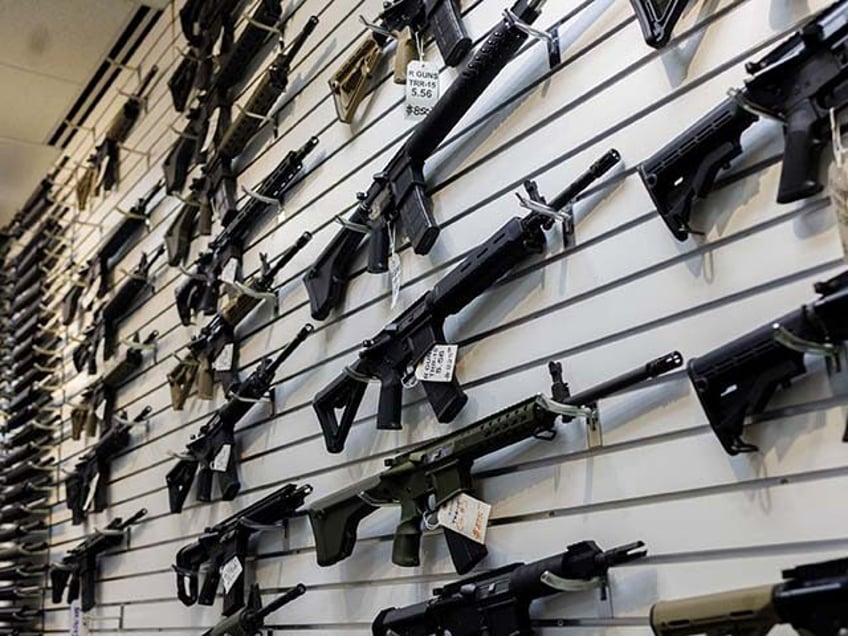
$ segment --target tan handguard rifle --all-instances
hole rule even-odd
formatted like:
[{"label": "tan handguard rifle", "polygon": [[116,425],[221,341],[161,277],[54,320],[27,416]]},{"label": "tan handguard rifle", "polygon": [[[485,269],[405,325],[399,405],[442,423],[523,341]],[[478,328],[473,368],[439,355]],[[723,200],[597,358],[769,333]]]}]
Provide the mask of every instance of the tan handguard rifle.
[{"label": "tan handguard rifle", "polygon": [[656,636],[681,636],[693,634],[748,636],[766,635],[777,624],[788,624],[805,636],[836,636],[848,629],[848,557],[830,561],[806,565],[783,571],[784,582],[774,585],[765,585],[714,594],[656,603],[651,609],[650,624]]}]

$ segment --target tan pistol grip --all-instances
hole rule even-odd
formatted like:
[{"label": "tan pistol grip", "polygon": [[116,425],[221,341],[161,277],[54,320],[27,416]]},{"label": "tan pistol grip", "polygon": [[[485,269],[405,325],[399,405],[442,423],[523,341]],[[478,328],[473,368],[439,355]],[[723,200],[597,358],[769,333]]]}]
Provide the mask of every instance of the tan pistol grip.
[{"label": "tan pistol grip", "polygon": [[408,26],[396,34],[396,48],[394,64],[394,82],[398,84],[405,84],[407,77],[407,67],[410,62],[418,59],[418,54],[415,39],[411,30]]},{"label": "tan pistol grip", "polygon": [[203,363],[198,368],[196,383],[197,384],[198,398],[204,400],[212,400],[214,396],[215,377],[214,370],[211,365],[207,363]]}]

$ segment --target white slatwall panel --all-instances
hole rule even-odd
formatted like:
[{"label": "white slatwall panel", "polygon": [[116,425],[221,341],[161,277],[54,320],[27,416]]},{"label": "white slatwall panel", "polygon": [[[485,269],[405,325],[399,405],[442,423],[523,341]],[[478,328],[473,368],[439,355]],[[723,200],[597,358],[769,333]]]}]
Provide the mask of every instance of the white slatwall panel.
[{"label": "white slatwall panel", "polygon": [[[776,127],[764,122],[745,134],[746,153],[733,170],[742,171],[711,197],[698,219],[707,236],[677,244],[656,214],[634,170],[639,162],[701,115],[745,77],[743,62],[759,56],[826,0],[703,0],[685,15],[670,46],[659,52],[646,47],[627,0],[549,0],[539,24],[547,27],[585,4],[586,9],[561,27],[565,64],[549,72],[542,46],[529,47],[506,69],[426,167],[442,237],[427,258],[403,250],[402,304],[414,301],[472,248],[520,211],[513,195],[527,177],[552,197],[611,146],[620,150],[625,164],[576,205],[577,243],[566,251],[554,236],[544,258],[525,266],[450,322],[447,335],[463,345],[458,370],[471,400],[452,426],[438,424],[419,391],[406,395],[403,432],[374,432],[376,388],[369,389],[343,455],[327,455],[309,400],[339,373],[361,342],[392,318],[386,280],[357,271],[341,310],[324,322],[278,373],[277,404],[256,407],[238,432],[243,490],[236,501],[199,505],[190,498],[182,515],[169,515],[164,480],[175,452],[221,402],[190,400],[181,413],[171,411],[165,376],[193,331],[178,324],[172,296],[183,275],[164,265],[157,271],[155,291],[120,328],[121,337],[156,329],[161,334],[155,358],[120,394],[118,402],[133,415],[149,404],[155,411],[149,425],[135,431],[131,448],[114,460],[109,510],[74,528],[59,489],[52,514],[51,555],[56,559],[94,528],[146,506],[150,516],[132,532],[130,546],[104,559],[90,632],[176,635],[214,625],[220,608],[185,608],[176,600],[171,565],[175,552],[199,531],[289,481],[310,482],[320,496],[373,473],[399,448],[440,435],[548,387],[547,360],[560,359],[573,389],[580,390],[673,349],[695,356],[812,298],[811,283],[839,272],[840,248],[827,196],[785,206],[774,203],[782,144]],[[719,447],[682,372],[601,403],[604,446],[588,448],[583,423],[564,425],[554,443],[525,443],[477,464],[480,494],[494,505],[486,567],[547,556],[580,539],[593,538],[606,547],[643,538],[651,557],[615,571],[608,603],[595,592],[552,599],[536,608],[545,633],[642,635],[649,607],[656,600],[776,580],[780,568],[844,553],[846,513],[837,505],[846,486],[843,383],[813,363],[810,374],[775,399],[747,433],[763,450],[757,455],[729,459]],[[300,277],[335,231],[334,216],[348,213],[355,198],[401,143],[410,126],[402,117],[401,94],[386,71],[352,127],[337,123],[326,81],[364,32],[357,15],[376,15],[380,0],[299,0],[286,32],[297,33],[311,14],[320,14],[320,25],[294,66],[277,136],[263,135],[242,172],[241,184],[257,184],[286,154],[316,134],[321,142],[281,214],[262,223],[245,257],[245,271],[255,271],[261,252],[277,255],[307,229],[316,237],[281,274],[281,311],[263,307],[240,328],[243,372],[269,351],[279,350],[310,316]],[[433,585],[456,578],[439,535],[425,537],[421,568],[399,569],[390,563],[390,538],[397,511],[385,510],[364,521],[353,557],[332,568],[318,568],[307,520],[295,518],[285,536],[263,536],[256,546],[255,574],[268,597],[302,580],[311,591],[272,618],[273,630],[293,634],[366,634],[379,608],[425,599]],[[77,262],[91,255],[110,226],[160,178],[162,161],[182,124],[160,79],[129,145],[150,156],[124,155],[122,187],[77,216],[82,223],[72,227]],[[171,9],[166,11],[134,58],[144,68],[157,63],[168,78],[183,44]],[[126,270],[159,244],[179,201],[167,196],[156,202],[151,232],[121,263]],[[465,20],[475,42],[482,38],[508,3],[504,0],[465,0]],[[68,609],[51,603],[47,594],[46,632],[68,630]],[[72,403],[91,379],[74,373],[67,348],[65,398]],[[124,101],[116,92],[99,105],[92,120],[101,131]],[[67,468],[92,441],[71,442],[66,433],[58,452]],[[79,134],[67,151],[80,162],[91,150],[91,137]],[[118,84],[132,91],[137,76],[125,70]],[[457,71],[442,69],[443,89]]]}]

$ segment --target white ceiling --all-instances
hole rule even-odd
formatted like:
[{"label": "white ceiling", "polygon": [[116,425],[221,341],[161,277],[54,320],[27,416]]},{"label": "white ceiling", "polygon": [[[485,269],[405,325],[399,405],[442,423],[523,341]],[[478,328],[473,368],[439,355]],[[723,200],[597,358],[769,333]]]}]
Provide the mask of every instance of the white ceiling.
[{"label": "white ceiling", "polygon": [[[49,170],[61,151],[46,144],[132,17],[141,2],[134,0],[0,0],[0,226],[4,226]],[[169,0],[145,0],[143,4],[161,7]]]}]

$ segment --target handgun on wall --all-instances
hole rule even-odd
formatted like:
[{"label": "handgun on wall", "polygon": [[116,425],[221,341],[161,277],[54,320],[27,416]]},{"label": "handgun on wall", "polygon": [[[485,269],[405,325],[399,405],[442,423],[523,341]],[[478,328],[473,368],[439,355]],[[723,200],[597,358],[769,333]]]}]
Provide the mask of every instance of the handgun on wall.
[{"label": "handgun on wall", "polygon": [[656,636],[685,636],[695,634],[739,634],[766,635],[775,625],[790,624],[798,633],[810,636],[836,636],[848,630],[848,558],[834,560],[800,566],[783,571],[784,582],[774,585],[765,585],[676,600],[658,602],[650,609],[650,624]]},{"label": "handgun on wall", "polygon": [[840,0],[811,19],[794,34],[759,60],[746,65],[746,69],[752,76],[740,90],[732,91],[730,96],[696,123],[639,166],[639,173],[659,213],[675,237],[683,242],[693,231],[690,224],[693,203],[709,195],[720,170],[728,168],[731,161],[742,153],[741,134],[762,117],[779,120],[783,126],[785,145],[783,163],[777,197],[778,203],[789,203],[818,194],[823,187],[819,179],[820,155],[830,137],[830,113],[842,111],[848,103],[848,1]]},{"label": "handgun on wall", "polygon": [[727,453],[731,455],[756,451],[758,447],[742,439],[745,416],[762,412],[777,389],[788,384],[791,379],[806,372],[805,353],[822,355],[838,362],[840,345],[848,338],[848,325],[845,320],[848,310],[848,271],[827,281],[818,283],[814,287],[821,297],[706,354],[689,360],[688,373],[709,422]]}]

